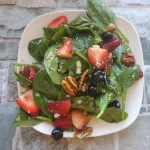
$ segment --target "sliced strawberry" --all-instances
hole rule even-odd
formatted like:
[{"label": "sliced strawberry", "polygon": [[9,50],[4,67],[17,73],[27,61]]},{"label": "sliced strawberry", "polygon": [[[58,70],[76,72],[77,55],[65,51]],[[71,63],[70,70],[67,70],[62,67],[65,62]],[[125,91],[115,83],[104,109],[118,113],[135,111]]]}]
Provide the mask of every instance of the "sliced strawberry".
[{"label": "sliced strawberry", "polygon": [[107,49],[108,52],[111,52],[121,44],[121,40],[119,39],[115,39],[111,41],[103,44],[100,46],[104,49]]},{"label": "sliced strawberry", "polygon": [[99,45],[94,45],[88,49],[88,58],[91,64],[93,65],[98,69],[103,69],[105,67],[106,63],[107,60],[109,55],[107,50],[105,49],[101,49]]},{"label": "sliced strawberry", "polygon": [[72,120],[73,124],[77,130],[82,130],[89,122],[91,118],[88,118],[87,115],[84,115],[83,111],[79,110],[74,110],[70,113],[72,113]]},{"label": "sliced strawberry", "polygon": [[62,47],[58,48],[57,52],[56,50],[56,55],[63,58],[71,58],[73,55],[72,43],[72,39],[70,38],[69,38],[60,46]]},{"label": "sliced strawberry", "polygon": [[67,16],[61,16],[57,18],[53,20],[53,21],[48,24],[48,27],[52,28],[56,28],[61,27],[62,23],[67,23],[68,21],[66,17]]},{"label": "sliced strawberry", "polygon": [[29,76],[29,80],[34,80],[35,77],[37,72],[37,69],[33,67],[30,67],[29,69],[30,75]]},{"label": "sliced strawberry", "polygon": [[70,110],[70,105],[71,105],[70,103],[70,99],[65,99],[67,100],[55,101],[50,101],[47,105],[47,110],[51,112],[56,113],[63,115],[64,115],[68,114]]},{"label": "sliced strawberry", "polygon": [[61,116],[55,120],[54,119],[53,125],[54,127],[68,130],[68,128],[69,130],[72,125],[72,119],[71,114],[66,115],[68,116]]},{"label": "sliced strawberry", "polygon": [[20,107],[21,108],[26,112],[34,116],[38,116],[38,115],[40,111],[40,110],[35,103],[33,97],[33,92],[34,91],[30,90],[24,94],[18,98],[17,97],[16,102]]}]

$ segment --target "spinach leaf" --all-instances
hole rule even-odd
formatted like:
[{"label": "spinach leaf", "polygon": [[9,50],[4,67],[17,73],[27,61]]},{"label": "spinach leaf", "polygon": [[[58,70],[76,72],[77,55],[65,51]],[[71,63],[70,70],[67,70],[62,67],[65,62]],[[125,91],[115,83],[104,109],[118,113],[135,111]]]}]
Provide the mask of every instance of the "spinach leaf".
[{"label": "spinach leaf", "polygon": [[137,65],[134,65],[130,67],[126,67],[122,62],[122,58],[125,52],[130,51],[131,51],[129,47],[125,45],[122,45],[116,49],[114,55],[115,53],[116,58],[114,64],[113,64],[110,77],[108,77],[107,82],[106,82],[109,89],[113,90],[114,91],[119,95],[122,97],[122,117],[124,117],[125,103],[126,96],[127,90],[134,82],[135,81],[139,79],[140,69],[141,68]]},{"label": "spinach leaf", "polygon": [[31,116],[25,112],[20,108],[19,107],[18,112],[16,118],[13,124],[13,125],[17,126],[26,127],[31,127],[36,125],[42,122],[41,120],[38,120]]},{"label": "spinach leaf", "polygon": [[74,55],[75,54],[84,60],[84,61],[88,63],[89,67],[89,72],[88,70],[90,76],[91,72],[92,74],[93,68],[87,57],[87,54],[82,52],[76,51],[74,51]]},{"label": "spinach leaf", "polygon": [[48,118],[52,121],[53,116],[51,112],[47,111],[46,106],[50,100],[43,96],[39,93],[33,92],[33,94],[34,100],[36,104]]},{"label": "spinach leaf", "polygon": [[67,93],[66,92],[62,87],[60,91],[58,94],[58,100],[62,100],[66,98]]},{"label": "spinach leaf", "polygon": [[106,93],[101,95],[97,97],[95,101],[96,101],[96,103],[100,110],[96,118],[100,118],[102,116],[106,109],[108,104],[115,99],[117,95],[113,92],[109,90],[108,89]]},{"label": "spinach leaf", "polygon": [[107,122],[112,123],[116,123],[120,122],[124,120],[128,117],[128,114],[125,112],[124,118],[122,118],[122,110],[118,108],[107,108],[101,117],[101,119]]},{"label": "spinach leaf", "polygon": [[44,96],[50,99],[50,100],[54,100],[57,99],[57,96],[60,90],[60,86],[54,84],[50,78],[49,77],[45,69],[44,68],[40,70],[36,75],[33,81],[33,90],[38,93],[39,93]]},{"label": "spinach leaf", "polygon": [[109,25],[111,23],[115,24],[116,20],[116,16],[112,10],[110,8],[104,1],[105,0],[87,0],[88,10],[88,14],[93,21],[104,31],[105,31],[105,27]]},{"label": "spinach leaf", "polygon": [[58,85],[61,85],[62,78],[61,74],[58,73],[58,65],[59,59],[56,55],[56,51],[60,46],[62,43],[58,42],[60,43],[57,43],[51,46],[48,50],[45,55],[44,62],[45,67],[48,74],[50,78],[53,82],[54,83]]},{"label": "spinach leaf", "polygon": [[43,62],[44,57],[46,50],[47,52],[48,46],[48,41],[44,38],[37,38],[39,39],[35,39],[29,42],[28,49],[28,50],[30,54],[36,61],[40,63]]},{"label": "spinach leaf", "polygon": [[81,72],[85,71],[88,67],[88,63],[78,56],[73,56],[72,58],[68,59],[61,59],[60,57],[59,62],[59,69],[58,69],[61,74],[65,74],[64,73],[67,75],[70,75],[74,77],[74,78],[78,77],[77,78],[81,76],[76,74],[77,67],[76,62],[79,61],[81,62]]},{"label": "spinach leaf", "polygon": [[100,109],[96,106],[94,98],[89,96],[75,96],[77,97],[72,97],[70,98],[71,102],[71,108],[74,109],[79,109],[89,112],[93,113],[97,113],[99,110]]}]

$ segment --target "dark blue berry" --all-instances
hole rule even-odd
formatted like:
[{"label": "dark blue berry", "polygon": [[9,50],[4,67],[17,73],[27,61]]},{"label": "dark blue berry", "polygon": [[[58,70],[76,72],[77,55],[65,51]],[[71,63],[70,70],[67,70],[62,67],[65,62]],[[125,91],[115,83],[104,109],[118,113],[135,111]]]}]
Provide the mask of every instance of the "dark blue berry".
[{"label": "dark blue berry", "polygon": [[111,107],[120,108],[121,106],[120,102],[116,100],[112,101],[114,102],[109,103],[107,107]]},{"label": "dark blue berry", "polygon": [[106,77],[105,72],[102,70],[94,70],[92,74],[92,79],[96,85],[97,85],[104,81]]},{"label": "dark blue berry", "polygon": [[113,34],[112,33],[108,31],[108,32],[101,33],[103,34],[101,36],[104,42],[108,42],[112,40],[113,40]]},{"label": "dark blue berry", "polygon": [[57,141],[61,139],[63,136],[63,130],[58,128],[56,128],[52,131],[51,136],[52,138]]}]

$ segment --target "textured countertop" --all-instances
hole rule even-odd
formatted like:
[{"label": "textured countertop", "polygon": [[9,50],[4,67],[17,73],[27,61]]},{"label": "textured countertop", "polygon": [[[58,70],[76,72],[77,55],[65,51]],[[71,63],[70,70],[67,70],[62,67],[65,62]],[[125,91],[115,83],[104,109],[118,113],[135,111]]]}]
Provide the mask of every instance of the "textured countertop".
[{"label": "textured countertop", "polygon": [[116,14],[124,17],[128,19],[136,28],[139,34],[141,41],[143,49],[145,68],[144,72],[145,84],[142,107],[141,108],[140,113],[137,119],[131,126],[124,130],[120,132],[105,136],[99,137],[89,138],[80,140],[78,139],[69,139],[65,138],[57,142],[52,140],[51,136],[44,135],[36,131],[31,128],[21,128],[12,126],[13,121],[15,117],[17,109],[16,105],[14,101],[17,96],[17,88],[15,76],[13,73],[13,66],[16,62],[19,42],[23,31],[27,24],[33,19],[38,16],[47,12],[69,9],[86,9],[86,0],[19,0],[0,0],[0,150],[68,150],[150,150],[150,14],[150,0],[106,0],[107,2],[116,13]]}]

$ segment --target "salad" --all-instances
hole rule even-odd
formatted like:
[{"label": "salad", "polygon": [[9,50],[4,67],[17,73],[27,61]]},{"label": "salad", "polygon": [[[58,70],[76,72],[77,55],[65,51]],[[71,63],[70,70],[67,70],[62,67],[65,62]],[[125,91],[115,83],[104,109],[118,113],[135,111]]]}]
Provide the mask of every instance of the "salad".
[{"label": "salad", "polygon": [[[18,81],[23,88],[22,95],[15,100],[19,107],[17,115],[13,125],[24,127],[32,127],[44,121],[48,122],[54,126],[54,129],[51,134],[54,140],[60,140],[63,136],[63,132],[66,131],[74,132],[74,138],[83,138],[91,134],[94,128],[87,126],[93,116],[109,123],[117,123],[125,120],[128,116],[127,112],[125,112],[125,103],[127,90],[136,80],[140,79],[143,75],[139,65],[137,64],[131,49],[128,45],[129,41],[117,27],[115,24],[116,20],[116,16],[109,7],[103,0],[87,0],[88,10],[71,22],[69,24],[66,16],[60,16],[56,18],[45,27],[43,29],[44,33],[43,37],[34,39],[28,43],[28,52],[36,61],[32,64],[27,64],[17,63],[14,67],[14,72]],[[119,95],[121,98],[121,103],[116,99]]]}]

